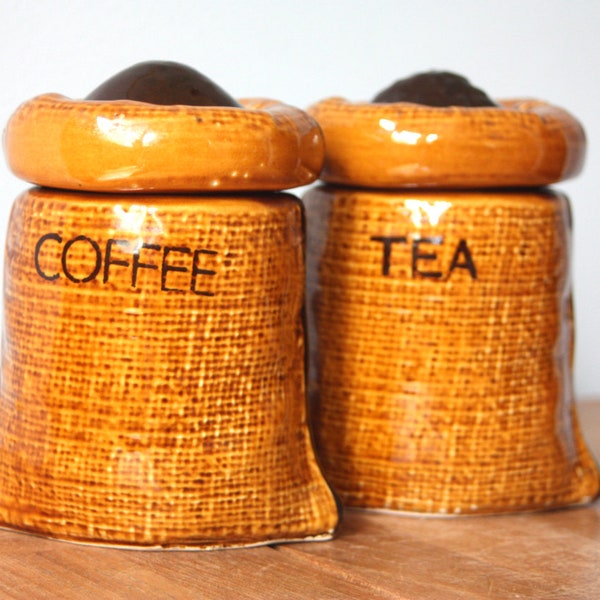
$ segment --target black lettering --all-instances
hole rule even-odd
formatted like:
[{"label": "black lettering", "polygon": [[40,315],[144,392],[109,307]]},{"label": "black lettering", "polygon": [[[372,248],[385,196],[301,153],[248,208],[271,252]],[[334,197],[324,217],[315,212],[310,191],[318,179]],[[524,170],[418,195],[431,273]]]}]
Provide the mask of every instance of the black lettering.
[{"label": "black lettering", "polygon": [[60,274],[59,272],[54,273],[50,275],[47,274],[43,271],[39,262],[39,257],[42,247],[48,240],[52,240],[58,243],[62,243],[62,238],[59,234],[55,233],[49,233],[42,236],[38,241],[35,248],[34,261],[36,270],[39,276],[44,279],[49,281],[53,281],[59,278]]},{"label": "black lettering", "polygon": [[417,275],[426,278],[438,279],[442,277],[442,273],[437,271],[422,271],[418,269],[418,260],[435,260],[438,256],[434,253],[421,253],[419,247],[422,244],[426,244],[441,245],[443,242],[443,236],[436,236],[434,237],[425,237],[413,239],[412,248],[412,273],[413,279]]},{"label": "black lettering", "polygon": [[[99,245],[93,240],[84,235],[80,235],[68,241],[64,246],[61,258],[62,269],[67,278],[76,283],[86,283],[96,278],[102,267],[102,255]],[[67,259],[68,252],[73,245],[79,242],[86,242],[91,246],[95,254],[95,262],[93,270],[86,277],[80,278],[77,277],[72,274],[69,269]]]},{"label": "black lettering", "polygon": [[[470,251],[465,240],[460,240],[455,252],[450,266],[448,278],[455,269],[459,268],[468,270],[472,278],[473,279],[477,279],[477,271]],[[460,256],[463,256],[464,260],[463,262],[459,262]]]},{"label": "black lettering", "polygon": [[207,291],[201,291],[196,289],[197,275],[212,276],[216,275],[216,271],[212,270],[204,269],[198,267],[198,258],[200,254],[213,255],[217,255],[216,251],[201,249],[194,250],[193,258],[192,273],[190,290],[197,295],[210,296],[214,296],[214,293]]},{"label": "black lettering", "polygon": [[381,242],[383,245],[382,274],[382,275],[387,276],[389,275],[391,259],[392,244],[397,243],[407,243],[407,238],[404,236],[371,236],[370,240]]},{"label": "black lettering", "polygon": [[[138,271],[140,268],[144,268],[153,270],[157,270],[158,266],[154,264],[146,263],[140,261],[140,254],[141,250],[145,249],[157,251],[161,250],[161,246],[156,244],[152,244],[142,243],[140,250],[136,252],[133,256],[132,279],[132,287],[137,288],[137,281]],[[164,261],[164,255],[163,257],[163,263]]]},{"label": "black lettering", "polygon": [[167,287],[166,282],[168,272],[172,271],[177,272],[186,272],[188,271],[187,267],[168,265],[167,262],[167,256],[172,252],[177,252],[185,254],[190,254],[191,252],[190,248],[184,247],[164,247],[161,269],[161,291],[172,291],[182,293],[185,291],[177,288],[171,288]]},{"label": "black lettering", "polygon": [[127,240],[117,239],[108,239],[106,246],[104,269],[103,283],[107,283],[109,277],[109,273],[110,265],[117,265],[125,267],[129,267],[129,262],[125,260],[112,260],[112,248],[114,244],[120,247],[124,247],[128,248],[130,244]]},{"label": "black lettering", "polygon": [[[106,284],[110,279],[112,267],[131,268],[131,287],[137,288],[140,270],[160,271],[161,283],[161,291],[183,293],[188,290],[197,295],[214,297],[214,293],[202,288],[201,280],[205,277],[214,277],[218,271],[206,267],[207,257],[217,257],[219,252],[213,250],[171,246],[163,247],[158,244],[133,242],[130,240],[109,238],[106,243],[104,257],[98,242],[85,235],[79,235],[64,243],[61,234],[53,232],[42,235],[37,241],[34,251],[34,264],[37,274],[46,281],[54,281],[63,276],[75,283],[85,283],[96,280],[102,270],[102,283]],[[162,261],[150,262],[143,251],[158,252],[162,251]],[[173,275],[175,280],[169,282],[170,273],[190,274],[187,284],[183,284],[184,277]],[[55,271],[46,264],[51,263],[53,252],[60,265]],[[115,247],[120,248],[124,253],[121,257]],[[170,258],[174,254],[184,255],[177,258]],[[191,269],[189,265],[190,257],[192,261]]]}]

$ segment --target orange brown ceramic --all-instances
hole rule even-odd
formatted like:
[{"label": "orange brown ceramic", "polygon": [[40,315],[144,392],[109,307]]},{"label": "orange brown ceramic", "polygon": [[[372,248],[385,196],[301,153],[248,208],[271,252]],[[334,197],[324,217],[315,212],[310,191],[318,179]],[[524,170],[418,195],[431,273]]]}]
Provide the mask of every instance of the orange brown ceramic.
[{"label": "orange brown ceramic", "polygon": [[585,136],[579,122],[567,111],[543,101],[524,99],[500,100],[500,107],[430,107],[407,102],[389,103],[353,102],[335,96],[317,103],[308,110],[322,126],[327,150],[322,179],[330,183],[383,188],[414,187],[422,188],[447,187],[469,188],[547,185],[576,175],[581,169],[585,154]]},{"label": "orange brown ceramic", "polygon": [[305,194],[309,227],[309,294],[318,341],[311,344],[316,371],[313,383],[318,400],[315,411],[316,438],[324,470],[345,505],[437,514],[458,514],[515,512],[589,502],[599,490],[598,472],[580,434],[571,381],[573,330],[570,276],[571,233],[568,200],[562,195],[550,192],[405,192],[323,187]]},{"label": "orange brown ceramic", "polygon": [[345,505],[431,514],[479,514],[527,511],[587,503],[599,494],[599,475],[579,431],[572,382],[573,337],[570,206],[566,196],[537,186],[577,174],[585,153],[585,138],[580,124],[566,112],[539,101],[505,101],[494,107],[432,107],[407,102],[357,103],[332,98],[315,104],[310,111],[323,128],[327,153],[323,179],[338,184],[316,188],[306,193],[312,362],[311,390],[314,401],[316,438],[325,471]]},{"label": "orange brown ceramic", "polygon": [[323,142],[318,126],[305,112],[277,101],[264,99],[245,99],[239,107],[169,105],[156,105],[130,100],[88,100],[70,99],[57,94],[44,94],[24,103],[13,115],[6,127],[4,142],[9,165],[16,175],[33,183],[65,189],[95,191],[136,191],[169,192],[279,190],[308,184],[318,177],[323,161]]},{"label": "orange brown ceramic", "polygon": [[[6,133],[6,153],[17,174],[47,187],[26,190],[13,205],[6,242],[0,431],[0,525],[72,541],[151,548],[216,548],[331,538],[338,521],[338,505],[317,464],[307,423],[305,375],[304,306],[304,229],[302,205],[291,195],[261,191],[297,185],[315,177],[320,167],[322,142],[317,124],[303,112],[272,102],[247,102],[244,108],[164,106],[133,100],[71,100],[48,94],[23,105],[11,120]],[[245,194],[214,194],[229,189],[244,190]]]}]

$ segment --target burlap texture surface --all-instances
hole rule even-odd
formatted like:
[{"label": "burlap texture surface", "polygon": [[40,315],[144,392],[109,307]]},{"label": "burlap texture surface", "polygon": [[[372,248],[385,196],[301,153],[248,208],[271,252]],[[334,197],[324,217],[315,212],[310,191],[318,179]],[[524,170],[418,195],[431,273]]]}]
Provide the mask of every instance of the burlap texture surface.
[{"label": "burlap texture surface", "polygon": [[346,505],[441,514],[490,513],[524,511],[587,502],[598,493],[598,473],[579,432],[571,380],[573,326],[569,263],[571,229],[567,198],[548,192],[381,192],[324,187],[309,191],[305,198],[309,236],[308,277],[313,371],[311,376],[317,444],[326,474]]},{"label": "burlap texture surface", "polygon": [[60,538],[114,544],[208,548],[329,537],[338,521],[336,503],[316,463],[306,421],[305,386],[303,222],[300,203],[288,195],[221,197],[100,196],[34,189],[22,195],[13,206],[6,245],[0,434],[0,524]]}]

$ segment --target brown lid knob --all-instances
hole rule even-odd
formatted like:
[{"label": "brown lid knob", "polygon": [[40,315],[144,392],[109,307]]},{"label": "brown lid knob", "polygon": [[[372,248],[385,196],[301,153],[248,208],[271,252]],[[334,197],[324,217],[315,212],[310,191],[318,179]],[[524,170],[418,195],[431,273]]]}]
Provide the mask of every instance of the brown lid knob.
[{"label": "brown lid knob", "polygon": [[87,96],[85,100],[131,100],[163,105],[179,104],[193,106],[221,106],[240,107],[241,105],[210,79],[188,66],[173,62],[155,61],[149,61],[134,65],[118,73],[103,83]]}]

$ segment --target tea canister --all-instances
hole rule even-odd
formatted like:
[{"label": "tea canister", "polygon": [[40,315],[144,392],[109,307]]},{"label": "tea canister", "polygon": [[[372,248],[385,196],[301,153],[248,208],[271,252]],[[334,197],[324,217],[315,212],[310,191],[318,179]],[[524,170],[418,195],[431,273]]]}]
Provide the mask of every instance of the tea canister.
[{"label": "tea canister", "polygon": [[316,461],[307,424],[305,386],[303,207],[297,198],[277,191],[315,180],[323,160],[322,136],[314,120],[301,110],[263,98],[236,101],[195,71],[174,63],[143,63],[120,73],[82,101],[48,93],[24,103],[8,121],[4,141],[8,163],[17,175],[39,186],[22,193],[13,206],[6,240],[0,424],[0,525],[70,541],[143,548],[215,548],[331,538],[338,521],[338,505]]},{"label": "tea canister", "polygon": [[[355,103],[336,96],[317,103],[308,110],[322,126],[327,151],[322,178],[327,183],[305,194],[309,235],[308,278],[312,359],[311,388],[314,404],[316,442],[326,474],[346,506],[446,515],[518,512],[586,503],[597,496],[599,488],[598,470],[580,434],[572,388],[573,318],[570,277],[571,219],[567,196],[544,186],[578,174],[584,160],[585,138],[580,124],[569,112],[542,101],[517,99],[441,106],[411,97],[393,95],[416,82],[411,77],[370,102]],[[450,79],[453,87],[457,76],[433,73],[424,75],[433,88]]]}]

